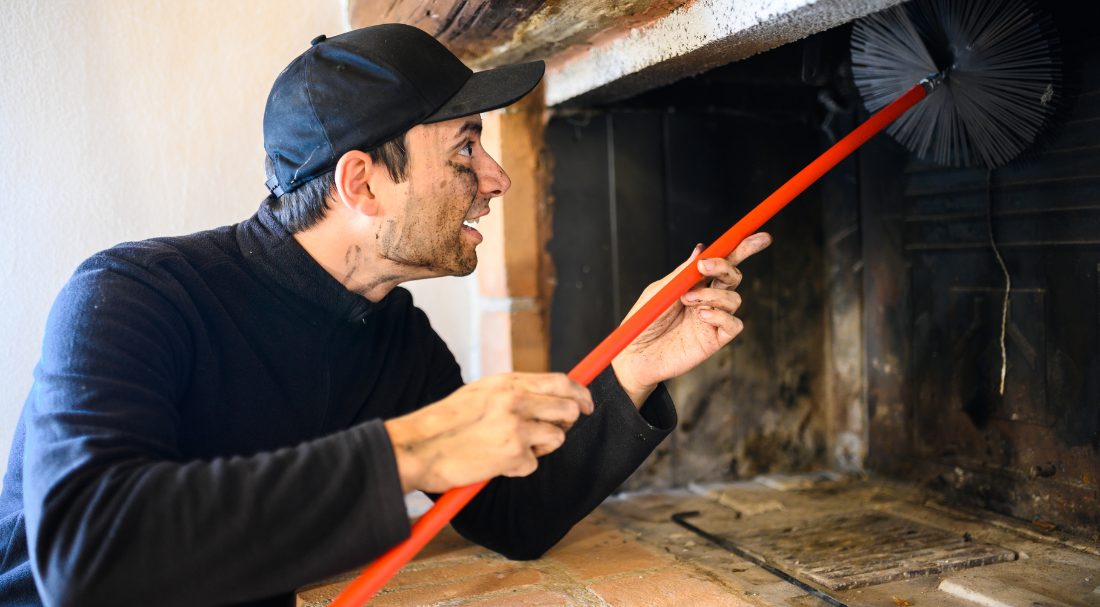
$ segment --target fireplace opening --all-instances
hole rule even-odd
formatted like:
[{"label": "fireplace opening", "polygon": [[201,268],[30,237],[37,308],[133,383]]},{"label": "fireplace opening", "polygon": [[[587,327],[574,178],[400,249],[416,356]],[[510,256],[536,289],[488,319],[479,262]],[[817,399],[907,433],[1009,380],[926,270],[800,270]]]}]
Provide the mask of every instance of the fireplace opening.
[{"label": "fireplace opening", "polygon": [[[872,510],[885,489],[848,493],[838,482],[877,483],[948,511],[1014,521],[1027,531],[1056,534],[1077,545],[1100,546],[1100,44],[1089,28],[1095,8],[1059,1],[1047,4],[1060,33],[1066,80],[1059,114],[1051,131],[1017,160],[996,170],[941,167],[918,159],[886,135],[877,136],[764,227],[776,238],[770,250],[744,264],[743,335],[701,368],[669,384],[681,418],[677,431],[622,488],[630,495],[682,490],[722,497],[742,519],[755,509],[798,510],[782,499],[754,494],[762,483],[808,473],[814,487],[853,499],[816,524],[770,512],[764,534],[727,531],[768,562],[815,563],[812,548],[781,554],[783,528],[805,541],[817,526],[874,529]],[[552,368],[567,370],[617,325],[644,287],[685,260],[697,242],[709,243],[808,162],[868,116],[850,77],[849,24],[630,98],[598,105],[557,106],[546,130],[553,159],[553,235],[548,247],[557,272],[550,324]],[[973,567],[1008,559],[997,546],[970,546]],[[1002,256],[1011,281],[1002,360],[1000,341],[1005,280],[996,253]],[[893,579],[921,574],[901,566]]]},{"label": "fireplace opening", "polygon": [[[1097,531],[1096,473],[1100,464],[1100,277],[1100,46],[1081,27],[1074,4],[1053,5],[1065,48],[1067,84],[1062,114],[1053,132],[1022,158],[999,170],[946,168],[918,160],[886,135],[875,138],[764,227],[776,237],[771,250],[745,263],[744,334],[705,367],[672,383],[681,417],[679,430],[625,489],[677,487],[687,483],[743,479],[762,473],[821,470],[864,471],[921,481],[961,500],[1022,518],[1041,518],[1083,533]],[[566,370],[617,325],[644,287],[686,259],[697,242],[710,242],[779,185],[867,115],[851,82],[847,26],[602,107],[557,107],[546,133],[553,156],[554,223],[550,251],[558,275],[551,312],[551,364]],[[1013,277],[1006,331],[1006,391],[999,393],[1002,276],[990,235]]]}]

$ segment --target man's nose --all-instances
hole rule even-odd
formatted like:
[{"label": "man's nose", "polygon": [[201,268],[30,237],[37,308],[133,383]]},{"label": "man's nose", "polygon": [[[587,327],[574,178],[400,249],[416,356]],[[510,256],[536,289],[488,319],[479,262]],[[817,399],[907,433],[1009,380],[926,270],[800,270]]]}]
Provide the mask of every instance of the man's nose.
[{"label": "man's nose", "polygon": [[510,187],[511,184],[510,179],[501,166],[489,155],[485,154],[483,160],[477,170],[479,193],[485,197],[492,198],[503,196]]}]

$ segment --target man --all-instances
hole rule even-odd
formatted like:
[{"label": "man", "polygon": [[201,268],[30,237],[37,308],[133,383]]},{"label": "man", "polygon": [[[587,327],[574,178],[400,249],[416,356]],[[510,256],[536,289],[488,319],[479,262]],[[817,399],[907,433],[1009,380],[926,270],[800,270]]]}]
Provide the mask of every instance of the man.
[{"label": "man", "polygon": [[543,74],[540,62],[473,74],[440,44],[414,27],[384,25],[317,40],[279,76],[269,97],[263,124],[271,195],[252,219],[194,235],[123,244],[94,256],[79,267],[51,310],[40,364],[17,431],[0,505],[4,548],[0,585],[6,605],[292,605],[294,587],[364,565],[410,534],[403,494],[416,489],[432,493],[490,478],[495,479],[453,523],[463,535],[513,558],[537,558],[617,487],[673,428],[676,414],[660,383],[698,364],[740,332],[737,263],[769,243],[766,235],[747,240],[730,258],[700,261],[707,279],[635,341],[587,390],[560,374],[505,374],[463,385],[455,360],[399,283],[436,276],[469,274],[476,266],[477,221],[509,187],[508,177],[480,145],[480,112],[508,105],[531,90]]}]

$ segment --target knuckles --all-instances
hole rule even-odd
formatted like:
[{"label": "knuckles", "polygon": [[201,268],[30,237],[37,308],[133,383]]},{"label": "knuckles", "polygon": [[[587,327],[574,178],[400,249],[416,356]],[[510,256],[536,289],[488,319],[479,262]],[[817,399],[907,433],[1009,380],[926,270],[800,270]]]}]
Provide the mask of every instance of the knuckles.
[{"label": "knuckles", "polygon": [[510,441],[505,451],[505,456],[509,459],[519,459],[521,460],[525,458],[530,454],[530,450],[528,446],[519,440]]},{"label": "knuckles", "polygon": [[564,373],[557,373],[553,374],[555,386],[557,392],[564,394],[570,393],[575,391],[575,384],[572,379],[570,379],[568,375]]},{"label": "knuckles", "polygon": [[514,409],[522,400],[521,392],[513,389],[501,389],[494,392],[489,401],[496,407],[508,410]]},{"label": "knuckles", "polygon": [[553,436],[554,436],[554,450],[564,444],[566,437],[565,431],[560,429],[556,429],[556,431]]},{"label": "knuckles", "polygon": [[565,414],[566,421],[571,425],[576,422],[579,418],[580,414],[580,407],[575,403],[571,403],[572,406],[569,407]]}]

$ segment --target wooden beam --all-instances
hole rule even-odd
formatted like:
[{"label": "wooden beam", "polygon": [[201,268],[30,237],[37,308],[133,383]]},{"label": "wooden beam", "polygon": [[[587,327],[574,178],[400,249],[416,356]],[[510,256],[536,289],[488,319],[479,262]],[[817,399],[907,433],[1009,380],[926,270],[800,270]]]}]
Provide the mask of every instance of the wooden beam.
[{"label": "wooden beam", "polygon": [[487,0],[349,0],[349,23],[355,28],[389,22],[400,22],[416,26],[433,35],[471,66],[479,68],[551,57],[574,46],[587,44],[602,32],[611,29],[618,31],[653,21],[688,3],[688,0],[620,0],[614,3],[603,0],[515,0],[491,2]]},{"label": "wooden beam", "polygon": [[355,28],[384,23],[398,22],[415,26],[427,32],[445,44],[454,52],[465,60],[485,54],[493,47],[509,41],[520,23],[529,17],[545,4],[547,0],[514,0],[492,3],[488,0],[349,0],[349,23]]}]

